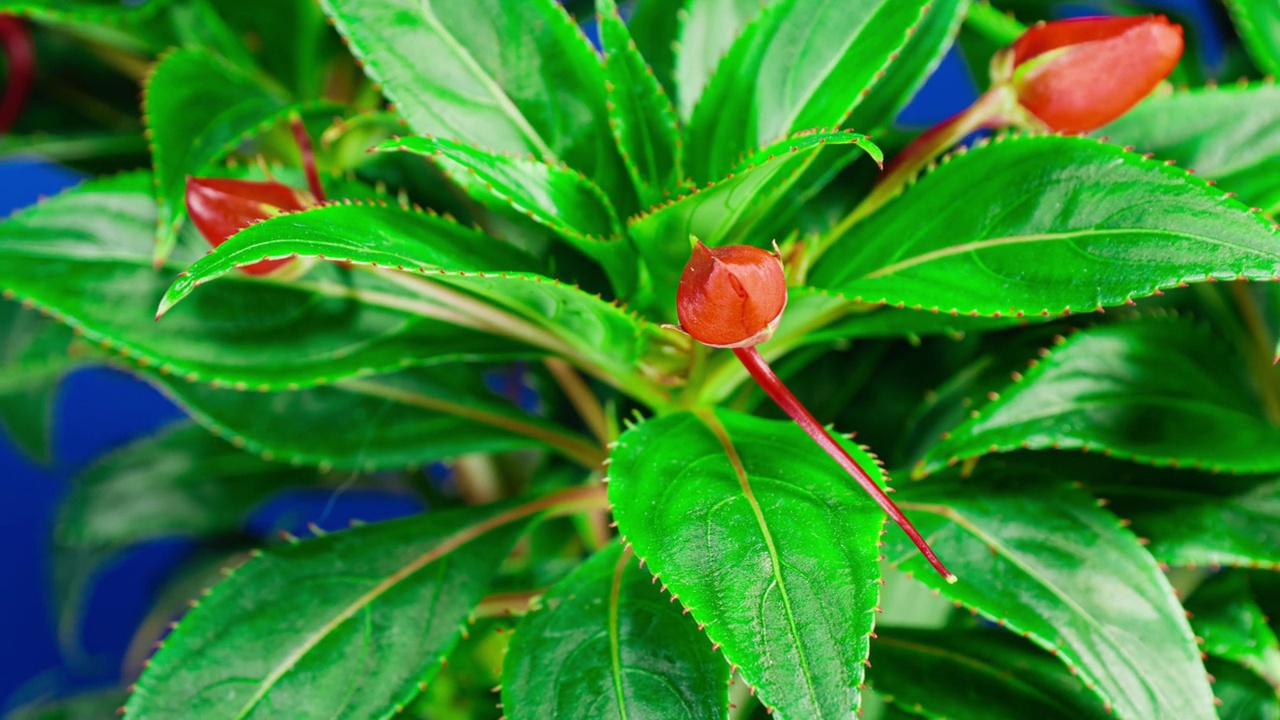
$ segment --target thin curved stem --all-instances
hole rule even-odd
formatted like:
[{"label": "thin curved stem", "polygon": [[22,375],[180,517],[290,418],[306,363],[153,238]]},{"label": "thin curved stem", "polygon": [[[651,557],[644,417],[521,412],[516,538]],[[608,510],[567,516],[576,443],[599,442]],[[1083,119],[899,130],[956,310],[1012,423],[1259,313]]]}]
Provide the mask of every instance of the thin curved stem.
[{"label": "thin curved stem", "polygon": [[314,148],[306,128],[300,116],[294,112],[290,118],[290,126],[300,151],[303,166],[309,188],[316,201],[320,203],[326,202],[327,198],[317,170]]},{"label": "thin curved stem", "polygon": [[34,80],[36,59],[30,31],[22,20],[14,17],[0,17],[0,42],[7,65],[7,75],[3,95],[0,99],[0,133],[7,133],[16,121],[24,106]]},{"label": "thin curved stem", "polygon": [[858,464],[851,456],[818,422],[813,416],[780,380],[760,355],[755,347],[733,349],[735,354],[760,386],[774,401],[787,414],[871,496],[880,507],[905,532],[932,567],[950,583],[956,582],[957,577],[946,568],[912,524],[885,492]]}]

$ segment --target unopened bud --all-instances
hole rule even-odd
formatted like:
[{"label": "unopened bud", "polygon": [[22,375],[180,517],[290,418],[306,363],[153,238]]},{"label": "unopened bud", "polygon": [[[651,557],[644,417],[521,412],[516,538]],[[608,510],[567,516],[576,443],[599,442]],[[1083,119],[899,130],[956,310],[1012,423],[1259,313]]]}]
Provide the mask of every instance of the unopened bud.
[{"label": "unopened bud", "polygon": [[[301,211],[314,203],[306,192],[294,189],[278,182],[265,182],[218,178],[204,178],[188,177],[185,198],[188,214],[202,235],[213,247],[217,247],[232,236],[250,225],[283,212]],[[246,274],[261,275],[271,273],[292,262],[292,258],[261,261],[241,268]]]},{"label": "unopened bud", "polygon": [[1089,17],[1044,23],[1027,30],[1015,43],[998,54],[993,62],[993,82],[1010,84],[1020,106],[1053,131],[1069,133],[1089,132],[1117,119],[1153,91],[1176,67],[1184,48],[1182,27],[1161,16]]},{"label": "unopened bud", "polygon": [[778,324],[787,301],[786,278],[778,255],[753,246],[739,245],[709,248],[700,241],[695,243],[691,257],[682,274],[677,293],[677,312],[681,328],[698,342],[714,347],[744,348],[769,340]]}]

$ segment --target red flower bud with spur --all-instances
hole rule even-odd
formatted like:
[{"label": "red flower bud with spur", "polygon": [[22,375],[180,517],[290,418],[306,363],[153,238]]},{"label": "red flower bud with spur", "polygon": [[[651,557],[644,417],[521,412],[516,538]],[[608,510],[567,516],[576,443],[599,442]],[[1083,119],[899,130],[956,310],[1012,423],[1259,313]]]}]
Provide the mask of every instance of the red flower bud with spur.
[{"label": "red flower bud with spur", "polygon": [[1120,117],[1154,90],[1177,66],[1184,48],[1182,27],[1161,16],[1091,17],[1043,23],[1031,28],[993,60],[993,76],[993,80],[1008,79],[1022,108],[1053,130],[1068,133],[1090,132]]},{"label": "red flower bud with spur", "polygon": [[928,561],[949,582],[956,582],[956,576],[948,571],[903,513],[881,488],[815,418],[778,378],[754,346],[769,340],[778,325],[787,300],[786,280],[779,255],[756,247],[741,245],[710,248],[697,241],[679,282],[676,301],[680,328],[696,340],[709,346],[730,348],[766,394],[804,430],[844,471],[848,473],[905,532]]},{"label": "red flower bud with spur", "polygon": [[[312,146],[300,119],[293,118],[292,129],[300,148],[310,192],[293,188],[277,181],[254,181],[220,178],[187,177],[185,200],[188,216],[209,244],[215,248],[246,227],[281,213],[302,211],[326,199],[316,168]],[[252,263],[239,268],[249,275],[265,275],[275,273],[287,265],[299,266],[292,257]]]}]

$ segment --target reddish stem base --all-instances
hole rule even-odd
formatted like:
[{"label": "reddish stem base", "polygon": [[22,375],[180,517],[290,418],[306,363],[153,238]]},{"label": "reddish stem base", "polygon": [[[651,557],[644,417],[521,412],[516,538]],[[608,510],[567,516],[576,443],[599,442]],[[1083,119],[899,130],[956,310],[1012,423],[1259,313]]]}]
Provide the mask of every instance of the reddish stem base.
[{"label": "reddish stem base", "polygon": [[787,414],[870,495],[883,510],[908,536],[934,569],[950,583],[956,582],[957,577],[946,568],[904,514],[879,486],[868,475],[839,443],[823,428],[813,416],[779,379],[754,347],[733,349],[735,354],[760,386],[774,401]]}]

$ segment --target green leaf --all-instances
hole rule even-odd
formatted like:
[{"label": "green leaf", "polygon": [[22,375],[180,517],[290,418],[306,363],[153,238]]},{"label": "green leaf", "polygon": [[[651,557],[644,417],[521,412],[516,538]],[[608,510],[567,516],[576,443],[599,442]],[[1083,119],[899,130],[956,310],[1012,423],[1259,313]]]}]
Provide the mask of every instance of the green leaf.
[{"label": "green leaf", "polygon": [[535,609],[519,623],[503,663],[502,706],[511,720],[553,718],[725,718],[728,712],[729,665],[710,648],[710,641],[698,631],[696,623],[659,592],[648,573],[640,569],[630,552],[615,544],[601,550],[546,592]]},{"label": "green leaf", "polygon": [[462,4],[451,0],[390,0],[373,4],[358,0],[323,0],[322,5],[348,43],[351,51],[416,133],[453,139],[500,152],[530,153],[547,162],[562,160],[600,185],[618,207],[629,207],[625,175],[611,139],[607,121],[604,74],[597,57],[569,16],[554,0],[479,0]]},{"label": "green leaf", "polygon": [[1280,86],[1268,82],[1244,86],[1205,87],[1150,98],[1098,133],[1116,142],[1134,146],[1141,151],[1154,153],[1158,158],[1177,161],[1181,166],[1193,169],[1199,175],[1217,181],[1223,189],[1237,192],[1246,203],[1269,209],[1280,209],[1280,118]]},{"label": "green leaf", "polygon": [[1089,490],[1111,502],[1117,514],[1132,521],[1135,531],[1150,540],[1149,549],[1157,559],[1172,566],[1238,566],[1255,568],[1280,569],[1280,481],[1275,478],[1240,478],[1221,476],[1206,477],[1203,473],[1127,466],[1093,476],[1103,479],[1089,481]]},{"label": "green leaf", "polygon": [[751,19],[760,14],[765,4],[757,0],[688,0],[683,9],[684,16],[679,28],[678,47],[675,57],[674,77],[678,92],[680,117],[686,121],[690,118],[699,99],[716,69]]},{"label": "green leaf", "polygon": [[[173,307],[199,284],[231,272],[237,263],[251,262],[265,257],[314,257],[320,254],[358,264],[375,263],[390,272],[392,267],[429,274],[430,281],[408,280],[419,297],[394,295],[384,292],[355,294],[363,304],[396,308],[456,323],[468,323],[483,330],[566,356],[587,370],[649,402],[658,402],[665,394],[650,377],[661,374],[661,362],[672,355],[670,342],[663,331],[621,308],[573,287],[536,275],[502,271],[526,261],[524,255],[496,241],[433,217],[387,207],[383,213],[405,235],[380,235],[370,240],[368,230],[380,213],[368,208],[330,206],[265,220],[239,233],[195,264],[165,295],[164,308]],[[481,251],[518,258],[481,265],[468,253]],[[435,233],[440,243],[424,243],[421,233],[438,225],[448,234]],[[471,264],[469,271],[451,264],[464,261]],[[418,225],[419,235],[406,232]]]},{"label": "green leaf", "polygon": [[959,314],[1046,315],[1086,311],[1121,304],[1180,284],[1215,279],[1272,279],[1280,259],[1280,237],[1268,221],[1187,172],[1087,138],[1048,136],[1012,136],[955,156],[919,180],[907,192],[836,240],[814,266],[809,283],[855,299]]},{"label": "green leaf", "polygon": [[185,423],[116,451],[77,477],[62,506],[55,539],[63,545],[119,547],[165,536],[199,537],[238,531],[251,509],[280,490],[316,483],[316,471],[265,462],[211,435],[206,429]]},{"label": "green leaf", "polygon": [[1235,26],[1250,56],[1263,72],[1273,75],[1280,74],[1280,7],[1269,0],[1224,0]]},{"label": "green leaf", "polygon": [[[203,254],[208,245],[191,230],[163,270],[152,270],[152,242],[156,212],[148,174],[131,173],[85,184],[17,214],[0,225],[0,287],[7,296],[31,302],[93,341],[162,372],[195,380],[262,389],[299,387],[413,365],[476,358],[507,358],[522,352],[513,343],[439,319],[426,318],[402,304],[360,302],[365,296],[393,296],[399,289],[383,278],[322,263],[293,284],[236,272],[219,286],[171,311],[157,324],[154,313],[174,274]],[[426,216],[382,208],[338,208],[325,211],[337,216],[358,214],[362,236],[378,231],[421,234],[412,238],[412,248],[426,247],[425,238],[432,237],[439,251],[419,254],[421,260],[444,256],[450,239],[457,262],[498,263],[523,254],[505,252],[478,233]],[[360,190],[331,182],[337,196]],[[377,261],[398,262],[394,257],[378,254]],[[276,219],[289,224],[291,215]]]},{"label": "green leaf", "polygon": [[799,134],[745,157],[723,180],[683,192],[673,200],[627,221],[630,234],[647,262],[654,287],[654,302],[667,317],[674,314],[674,295],[679,276],[689,257],[691,234],[713,246],[744,242],[767,245],[769,238],[743,236],[747,230],[772,210],[772,202],[782,196],[777,186],[801,171],[812,157],[826,146],[844,146],[827,151],[856,153],[859,148],[878,162],[882,160],[879,149],[864,136],[848,132],[819,132]]},{"label": "green leaf", "polygon": [[1152,319],[1091,328],[1077,333],[1054,350],[1044,352],[1034,367],[1000,393],[999,397],[932,448],[916,472],[923,475],[967,458],[1019,449],[1083,449],[1151,463],[1243,472],[1280,472],[1280,430],[1268,421],[1248,381],[1243,363],[1203,326],[1163,319]]},{"label": "green leaf", "polygon": [[1191,627],[1204,641],[1202,649],[1211,656],[1236,662],[1258,675],[1274,687],[1280,687],[1280,641],[1268,623],[1268,619],[1253,597],[1245,576],[1241,571],[1229,571],[1208,577],[1184,603],[1191,616]]},{"label": "green leaf", "polygon": [[927,630],[879,627],[872,645],[872,667],[869,673],[869,685],[888,702],[929,718],[956,720],[1080,720],[1111,717],[1100,700],[1073,677],[1061,663],[1011,633],[1002,630],[948,628]]},{"label": "green leaf", "polygon": [[[611,455],[609,496],[620,531],[641,558],[690,612],[765,704],[786,718],[847,717],[860,705],[859,693],[878,594],[877,539],[884,517],[872,501],[793,423],[762,420],[725,411],[700,415],[681,413],[647,421],[623,434]],[[875,461],[851,442],[844,445],[877,480],[883,480]]]},{"label": "green leaf", "polygon": [[110,689],[76,695],[51,702],[39,703],[20,707],[5,716],[7,720],[100,720],[107,717],[112,717],[128,698],[124,690]]},{"label": "green leaf", "polygon": [[260,552],[202,598],[169,635],[144,672],[126,706],[125,717],[166,718],[236,718],[272,716],[286,708],[292,718],[389,717],[431,680],[459,637],[464,622],[526,525],[530,507],[505,505],[440,512],[366,526]]},{"label": "green leaf", "polygon": [[65,373],[82,363],[71,352],[72,333],[66,328],[30,312],[11,302],[2,302],[0,306],[0,424],[17,447],[40,462],[49,462],[52,458],[51,438],[53,404],[58,386]]},{"label": "green leaf", "polygon": [[930,5],[929,0],[863,0],[834,4],[820,0],[783,0],[768,6],[744,31],[715,72],[692,115],[686,133],[688,171],[699,185],[725,175],[749,149],[766,146],[799,130],[840,127],[894,56],[904,45]]},{"label": "green leaf", "polygon": [[285,99],[262,85],[260,81],[222,59],[202,50],[173,51],[155,65],[145,85],[144,108],[156,174],[155,189],[159,212],[156,224],[155,260],[157,264],[165,260],[177,242],[178,231],[185,219],[185,180],[188,175],[200,175],[226,157],[250,134],[279,120],[288,109]]},{"label": "green leaf", "polygon": [[599,30],[605,57],[605,70],[608,86],[610,126],[621,156],[636,188],[641,207],[649,207],[662,201],[667,191],[675,189],[683,178],[682,161],[683,148],[671,103],[653,73],[645,63],[620,16],[614,0],[598,0]]},{"label": "green leaf", "polygon": [[1218,713],[1219,720],[1273,720],[1280,715],[1280,702],[1274,688],[1254,673],[1236,664],[1210,657],[1205,666],[1215,680],[1214,691],[1221,704]]},{"label": "green leaf", "polygon": [[641,54],[653,71],[654,75],[665,89],[668,96],[674,100],[680,95],[674,79],[679,28],[679,14],[685,8],[686,0],[635,0],[628,24],[628,28]]},{"label": "green leaf", "polygon": [[[553,165],[535,159],[495,154],[443,139],[431,137],[394,138],[377,147],[382,151],[404,151],[426,156],[450,179],[481,204],[511,218],[527,218],[549,229],[604,267],[621,294],[628,294],[634,282],[630,275],[634,274],[628,245],[621,237],[621,229],[616,212],[603,192],[581,173],[563,165]],[[529,265],[492,265],[481,269],[494,270],[529,269]],[[484,238],[473,241],[482,245],[496,245],[492,239]]]},{"label": "green leaf", "polygon": [[544,419],[526,415],[488,391],[476,365],[452,364],[407,371],[393,375],[344,380],[329,386],[282,392],[240,392],[148,374],[144,376],[171,399],[184,407],[196,420],[235,445],[272,460],[367,471],[419,467],[429,462],[475,452],[498,452],[530,447],[550,447],[586,466],[595,468],[601,458],[600,448]]},{"label": "green leaf", "polygon": [[966,480],[949,473],[899,488],[896,500],[938,555],[961,580],[950,586],[932,571],[903,534],[891,531],[885,536],[888,561],[959,604],[1030,638],[1073,668],[1120,717],[1214,719],[1211,691],[1188,622],[1171,586],[1151,556],[1114,516],[1099,508],[1093,498],[1039,466],[983,467]]}]

